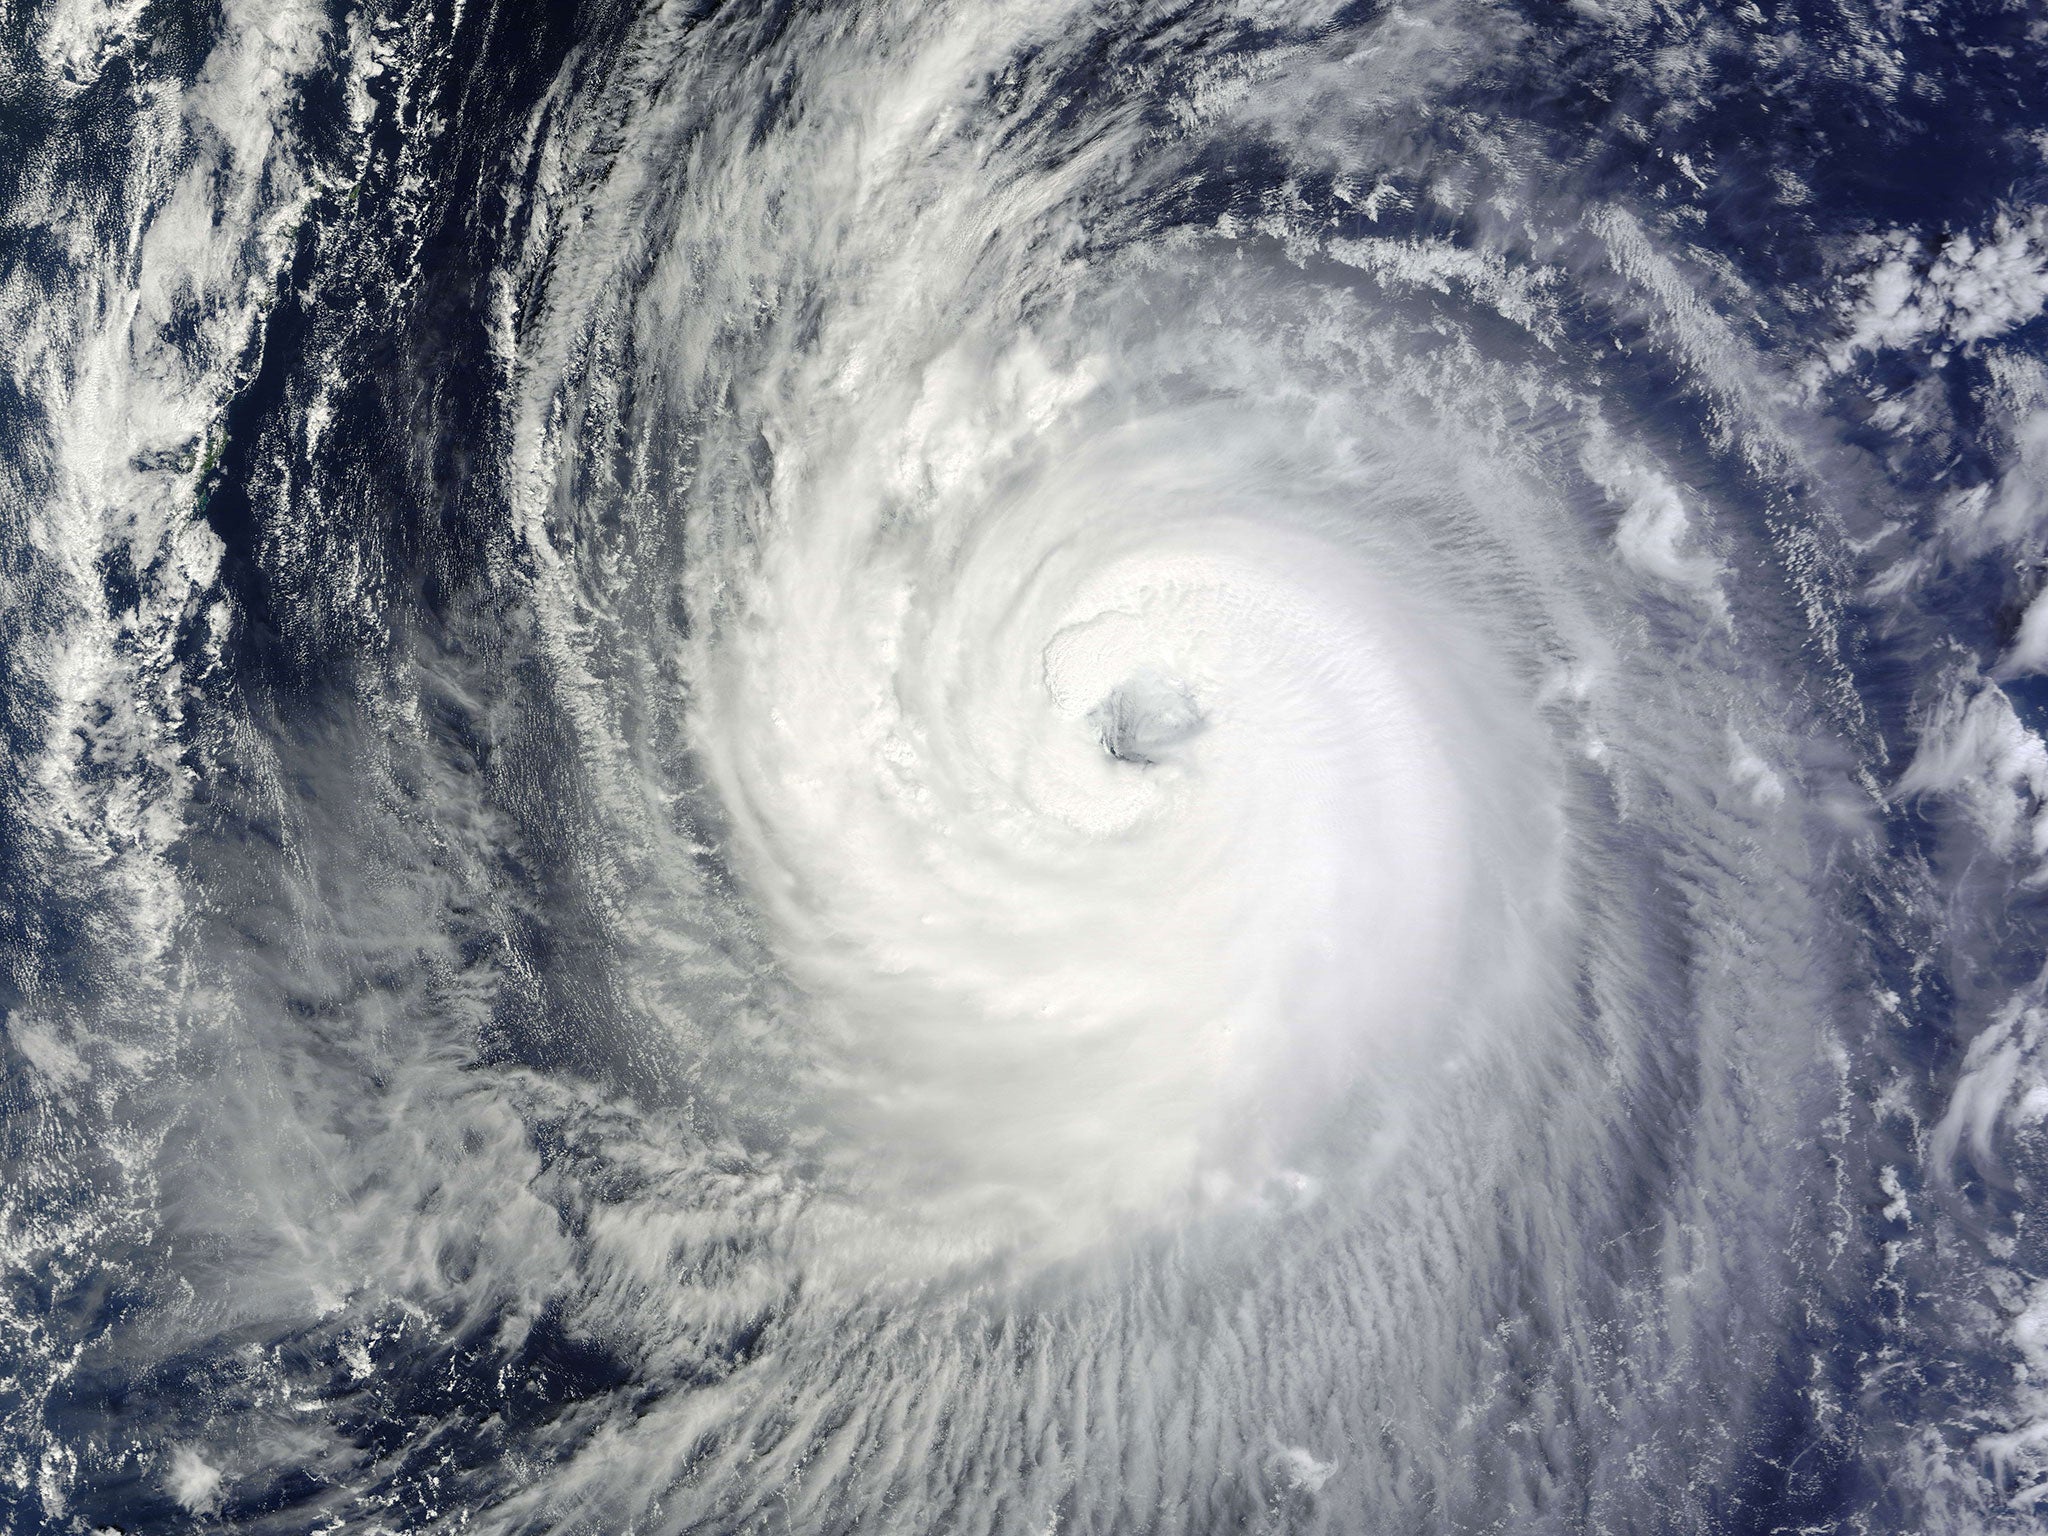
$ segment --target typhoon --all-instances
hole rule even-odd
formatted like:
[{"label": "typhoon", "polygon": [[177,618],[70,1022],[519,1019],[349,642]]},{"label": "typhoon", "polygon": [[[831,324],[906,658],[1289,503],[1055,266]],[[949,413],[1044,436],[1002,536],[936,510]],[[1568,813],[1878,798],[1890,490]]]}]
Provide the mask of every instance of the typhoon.
[{"label": "typhoon", "polygon": [[1904,6],[1872,0],[587,0],[51,0],[0,13],[0,1530],[27,1533],[1332,1533],[2027,1533],[2048,1512],[2048,18],[2023,0]]}]

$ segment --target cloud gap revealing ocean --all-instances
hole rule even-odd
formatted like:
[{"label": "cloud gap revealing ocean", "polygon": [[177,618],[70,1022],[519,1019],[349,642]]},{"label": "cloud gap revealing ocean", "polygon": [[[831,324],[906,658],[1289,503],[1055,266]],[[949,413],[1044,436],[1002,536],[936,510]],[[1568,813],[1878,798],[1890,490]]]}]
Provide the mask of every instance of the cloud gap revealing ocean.
[{"label": "cloud gap revealing ocean", "polygon": [[25,1532],[2029,1532],[2048,1514],[2048,953],[2048,16],[2031,4],[905,0],[554,4],[61,0],[0,6],[0,742],[0,1510]]}]

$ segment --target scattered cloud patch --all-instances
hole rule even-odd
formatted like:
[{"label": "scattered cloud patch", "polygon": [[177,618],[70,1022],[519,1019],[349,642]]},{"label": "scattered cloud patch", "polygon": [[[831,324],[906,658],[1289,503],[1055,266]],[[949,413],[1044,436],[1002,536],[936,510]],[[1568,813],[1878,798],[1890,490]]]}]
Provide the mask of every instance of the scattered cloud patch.
[{"label": "scattered cloud patch", "polygon": [[1973,822],[1993,851],[2004,858],[2036,862],[2035,880],[2048,876],[2048,744],[2020,721],[2003,689],[1987,680],[1974,688],[1962,681],[1946,693],[1923,726],[1920,748],[1897,784],[1899,795],[1935,794],[1949,799]]},{"label": "scattered cloud patch", "polygon": [[2037,208],[2023,217],[2002,211],[1987,232],[1955,234],[1931,249],[1921,237],[1902,231],[1869,238],[1856,252],[1865,260],[1856,297],[1844,318],[1844,335],[1828,355],[1834,372],[1848,368],[1859,354],[1918,346],[1969,346],[1995,337],[2037,318],[2048,305],[2048,208]]},{"label": "scattered cloud patch", "polygon": [[1320,1491],[1338,1470],[1338,1463],[1318,1461],[1305,1447],[1285,1446],[1277,1451],[1272,1460],[1273,1469],[1292,1491],[1312,1495]]},{"label": "scattered cloud patch", "polygon": [[2042,1048],[2048,1045],[2048,1013],[2015,1002],[1971,1043],[1945,1113],[1934,1129],[1930,1145],[1931,1162],[1941,1178],[1953,1177],[1957,1156],[1967,1148],[1969,1158],[1981,1170],[1995,1166],[1993,1138],[2015,1096],[2048,1097],[2048,1060]]},{"label": "scattered cloud patch", "polygon": [[[2048,1015],[2030,993],[2014,998],[1971,1043],[1944,1115],[1935,1127],[1928,1151],[1937,1175],[1952,1179],[1960,1156],[1982,1174],[1998,1169],[1997,1136],[2035,1134],[2048,1117]],[[1999,1311],[2004,1346],[2015,1355],[2012,1398],[1997,1416],[2003,1426],[1977,1438],[1976,1451],[2008,1509],[2033,1513],[2048,1504],[2048,1281],[2002,1266],[1986,1275]]]},{"label": "scattered cloud patch", "polygon": [[2012,433],[2013,456],[1997,479],[1986,481],[1953,498],[1946,509],[1947,526],[1966,551],[1976,552],[2023,539],[2037,532],[2048,520],[2048,408],[2019,420]]},{"label": "scattered cloud patch", "polygon": [[172,1447],[170,1466],[163,1485],[170,1497],[189,1513],[204,1514],[218,1511],[223,1499],[223,1476],[221,1469],[209,1463],[197,1449],[186,1445]]},{"label": "scattered cloud patch", "polygon": [[17,1013],[9,1013],[5,1022],[7,1036],[35,1070],[48,1088],[60,1090],[83,1080],[87,1075],[87,1068],[77,1052],[47,1027],[36,1024]]},{"label": "scattered cloud patch", "polygon": [[1616,552],[1627,566],[1675,591],[1712,616],[1725,628],[1729,623],[1728,601],[1720,586],[1721,566],[1712,556],[1696,551],[1689,510],[1676,485],[1663,473],[1622,452],[1604,433],[1595,435],[1582,451],[1581,462],[1589,477],[1624,510],[1613,537]]},{"label": "scattered cloud patch", "polygon": [[52,8],[43,19],[38,49],[46,78],[66,92],[78,92],[96,82],[108,64],[131,45],[140,19],[148,7],[148,0],[69,0]]},{"label": "scattered cloud patch", "polygon": [[1783,780],[1769,765],[1739,734],[1731,730],[1729,772],[1734,783],[1746,793],[1753,804],[1761,808],[1771,808],[1783,803],[1786,792]]}]

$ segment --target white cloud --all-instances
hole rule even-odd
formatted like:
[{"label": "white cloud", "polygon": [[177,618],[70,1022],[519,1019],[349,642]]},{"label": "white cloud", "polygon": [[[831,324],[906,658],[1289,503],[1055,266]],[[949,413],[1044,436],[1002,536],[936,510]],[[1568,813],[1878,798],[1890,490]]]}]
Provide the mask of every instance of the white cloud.
[{"label": "white cloud", "polygon": [[51,1089],[66,1088],[86,1078],[87,1069],[79,1054],[46,1026],[39,1025],[19,1014],[11,1013],[6,1016],[6,1032],[17,1048]]},{"label": "white cloud", "polygon": [[2041,861],[2048,853],[2048,817],[2042,809],[2048,796],[2048,746],[2019,720],[2006,694],[1994,683],[1963,680],[1954,685],[1934,709],[1922,731],[1921,746],[1896,787],[1902,796],[1931,793],[1947,796],[1971,819],[1996,854],[2009,858]]},{"label": "white cloud", "polygon": [[1297,1446],[1281,1447],[1272,1460],[1275,1469],[1291,1489],[1308,1494],[1318,1493],[1338,1470],[1338,1463],[1318,1461],[1307,1449]]},{"label": "white cloud", "polygon": [[1920,237],[1901,231],[1873,239],[1863,249],[1872,262],[1861,277],[1859,298],[1844,317],[1846,334],[1829,355],[1830,365],[1838,371],[1851,365],[1856,355],[1923,344],[1968,345],[1994,337],[2036,318],[2048,304],[2048,209],[2037,208],[2023,218],[2002,211],[1988,232],[1954,234],[1932,251]]},{"label": "white cloud", "polygon": [[208,1462],[197,1449],[185,1445],[172,1447],[171,1465],[165,1479],[165,1491],[187,1512],[198,1514],[215,1512],[220,1506],[223,1496],[223,1478],[221,1470]]},{"label": "white cloud", "polygon": [[[1994,1138],[2002,1125],[2011,1132],[2036,1128],[2048,1113],[2048,1015],[2024,995],[2013,1000],[1971,1044],[1948,1106],[1931,1139],[1930,1160],[1940,1177],[1952,1177],[1957,1156],[1964,1151],[1980,1171],[1995,1165]],[[2004,1317],[2003,1342],[2016,1355],[2013,1396],[1998,1416],[2004,1427],[1978,1438],[1976,1452],[1991,1469],[1995,1487],[2015,1490],[2003,1496],[2008,1508],[2030,1512],[2048,1500],[2048,1281],[1996,1268],[1986,1278]]]},{"label": "white cloud", "polygon": [[1618,449],[1604,432],[1596,434],[1581,453],[1581,463],[1593,481],[1625,510],[1613,536],[1616,552],[1629,567],[1673,589],[1726,626],[1730,620],[1727,599],[1720,586],[1721,565],[1710,555],[1696,551],[1689,510],[1676,485],[1666,475]]}]

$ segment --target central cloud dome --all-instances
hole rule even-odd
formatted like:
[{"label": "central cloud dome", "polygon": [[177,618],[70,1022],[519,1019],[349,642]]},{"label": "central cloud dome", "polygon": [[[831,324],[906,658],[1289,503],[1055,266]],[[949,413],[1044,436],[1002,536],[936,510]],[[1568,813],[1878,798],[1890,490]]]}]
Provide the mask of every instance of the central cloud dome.
[{"label": "central cloud dome", "polygon": [[1279,422],[1189,404],[1139,415],[1096,377],[1013,361],[956,398],[992,400],[1036,431],[977,431],[999,447],[970,462],[930,394],[886,425],[867,413],[841,444],[822,438],[778,466],[778,515],[738,591],[740,620],[706,658],[708,710],[699,732],[733,822],[735,863],[816,1028],[801,1052],[827,1155],[890,1203],[935,1204],[947,1224],[1084,1240],[1108,1224],[1246,1192],[1287,1168],[1340,1094],[1374,1084],[1384,1118],[1407,1083],[1463,1046],[1464,959],[1502,912],[1499,878],[1524,878],[1549,855],[1502,819],[1501,765],[1540,770],[1531,709],[1458,634],[1455,612],[1414,601],[1423,524],[1471,510],[1386,453],[1297,498]]}]

